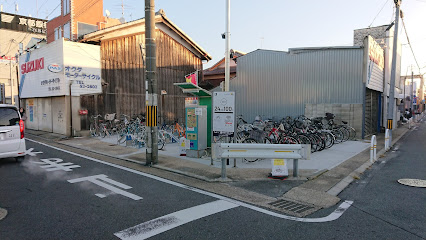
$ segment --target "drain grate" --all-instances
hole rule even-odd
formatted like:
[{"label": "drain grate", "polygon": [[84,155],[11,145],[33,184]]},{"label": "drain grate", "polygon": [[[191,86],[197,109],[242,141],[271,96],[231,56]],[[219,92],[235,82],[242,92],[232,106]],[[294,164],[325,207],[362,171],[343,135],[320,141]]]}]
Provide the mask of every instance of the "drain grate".
[{"label": "drain grate", "polygon": [[282,209],[300,214],[309,210],[313,209],[314,207],[307,205],[282,199],[281,199],[274,202],[270,203],[269,204],[275,207]]}]

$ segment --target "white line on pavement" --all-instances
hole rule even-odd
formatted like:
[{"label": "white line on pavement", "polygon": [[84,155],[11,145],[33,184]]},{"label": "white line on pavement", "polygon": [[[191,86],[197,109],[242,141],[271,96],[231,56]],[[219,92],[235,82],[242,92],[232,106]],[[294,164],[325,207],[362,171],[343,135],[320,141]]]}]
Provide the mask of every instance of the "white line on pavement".
[{"label": "white line on pavement", "polygon": [[288,220],[311,223],[316,223],[333,221],[339,218],[351,205],[354,201],[345,201],[338,206],[336,210],[329,215],[325,217],[319,218],[301,218],[290,216],[285,215],[274,212],[258,207],[242,202],[235,200],[213,193],[202,190],[179,183],[159,177],[132,169],[122,166],[107,162],[83,155],[69,151],[40,142],[31,139],[25,138],[28,140],[35,143],[45,146],[76,156],[89,160],[113,167],[136,174],[178,187],[209,196],[222,200],[224,200],[249,209],[280,218]]},{"label": "white line on pavement", "polygon": [[223,200],[218,200],[216,201],[196,206],[175,212],[152,220],[139,224],[135,226],[116,233],[114,235],[121,239],[130,240],[139,240],[148,238],[167,231],[177,227],[196,220],[205,217],[224,211],[240,206]]},{"label": "white line on pavement", "polygon": [[[125,196],[134,200],[139,200],[143,199],[143,198],[134,194],[130,193],[118,188],[116,188],[119,187],[127,190],[133,188],[131,187],[126,185],[108,178],[108,176],[101,174],[103,175],[98,175],[68,180],[69,183],[76,183],[80,182],[87,181],[91,182],[97,185],[105,188],[111,191],[121,195]],[[101,198],[103,198],[107,196],[103,194],[102,194],[94,194],[97,196]],[[103,182],[107,182],[118,187],[116,187],[110,185]]]}]

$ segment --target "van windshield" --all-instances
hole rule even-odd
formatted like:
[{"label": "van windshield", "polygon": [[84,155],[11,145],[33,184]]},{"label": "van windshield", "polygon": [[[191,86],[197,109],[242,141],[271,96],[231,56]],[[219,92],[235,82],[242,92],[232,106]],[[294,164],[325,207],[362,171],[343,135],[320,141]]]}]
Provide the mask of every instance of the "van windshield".
[{"label": "van windshield", "polygon": [[18,113],[16,109],[14,108],[0,108],[0,127],[3,126],[10,126],[19,125],[20,118]]}]

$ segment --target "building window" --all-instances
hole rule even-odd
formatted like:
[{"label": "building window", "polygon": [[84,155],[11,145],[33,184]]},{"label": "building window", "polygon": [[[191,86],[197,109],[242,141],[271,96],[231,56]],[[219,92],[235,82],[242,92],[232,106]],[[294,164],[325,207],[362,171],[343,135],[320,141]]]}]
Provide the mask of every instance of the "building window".
[{"label": "building window", "polygon": [[69,39],[71,38],[70,29],[70,22],[66,23],[63,27],[64,34],[63,32],[63,34],[65,39]]},{"label": "building window", "polygon": [[96,25],[92,25],[84,23],[82,23],[78,22],[78,38],[79,38],[84,35],[98,30],[98,26]]},{"label": "building window", "polygon": [[70,0],[62,0],[63,12],[64,17],[66,14],[70,13]]},{"label": "building window", "polygon": [[57,40],[61,38],[62,38],[62,34],[61,27],[59,27],[55,29],[55,40]]}]

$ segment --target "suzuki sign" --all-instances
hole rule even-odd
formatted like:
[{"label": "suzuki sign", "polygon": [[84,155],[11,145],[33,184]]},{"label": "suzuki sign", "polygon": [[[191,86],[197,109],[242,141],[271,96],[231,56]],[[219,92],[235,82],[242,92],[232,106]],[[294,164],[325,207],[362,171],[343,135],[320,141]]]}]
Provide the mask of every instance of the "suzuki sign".
[{"label": "suzuki sign", "polygon": [[43,57],[32,61],[31,61],[21,64],[21,74],[23,75],[30,72],[37,71],[41,69],[44,69],[44,59]]}]

